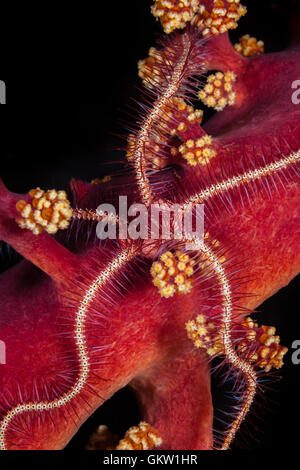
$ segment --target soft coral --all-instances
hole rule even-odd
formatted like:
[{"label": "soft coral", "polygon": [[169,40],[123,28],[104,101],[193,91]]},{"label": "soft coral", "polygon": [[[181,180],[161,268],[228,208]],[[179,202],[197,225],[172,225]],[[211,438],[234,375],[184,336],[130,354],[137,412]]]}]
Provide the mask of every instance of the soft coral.
[{"label": "soft coral", "polygon": [[[205,449],[213,447],[212,424],[213,414],[210,390],[210,372],[204,351],[197,351],[185,334],[185,323],[204,311],[208,316],[217,309],[220,302],[213,279],[199,276],[190,295],[162,299],[150,279],[150,265],[156,253],[141,243],[109,242],[104,246],[90,237],[87,243],[79,238],[75,228],[71,228],[62,244],[46,234],[36,235],[17,227],[15,203],[26,196],[12,194],[1,184],[0,236],[27,259],[1,275],[1,338],[6,344],[7,364],[1,367],[1,417],[19,404],[46,402],[60,398],[72,388],[78,377],[79,367],[74,334],[74,320],[80,304],[94,280],[123,249],[129,255],[128,261],[107,280],[98,292],[89,308],[85,326],[86,343],[90,366],[89,376],[80,393],[64,406],[47,411],[24,411],[11,420],[5,434],[6,447],[14,449],[58,449],[64,447],[84,420],[107,399],[126,384],[131,383],[140,399],[143,415],[161,434],[163,440],[162,449]],[[218,150],[217,155],[207,167],[190,168],[183,161],[176,159],[176,166],[153,176],[150,182],[160,181],[153,188],[167,186],[170,201],[182,202],[208,187],[252,169],[276,162],[293,153],[298,156],[293,165],[272,175],[208,198],[206,202],[207,218],[206,229],[213,239],[217,239],[227,257],[225,267],[229,274],[238,316],[242,317],[291,280],[299,271],[299,179],[298,168],[300,141],[299,108],[292,103],[290,84],[300,76],[300,52],[298,47],[276,54],[243,59],[234,51],[226,34],[209,39],[206,45],[205,64],[207,69],[232,70],[237,74],[237,103],[219,114],[204,126],[204,130],[213,136]],[[115,202],[123,190],[127,178],[117,178],[111,182],[95,185],[73,182],[75,206],[94,209],[110,194],[110,202]],[[136,189],[131,183],[128,195],[130,201],[140,200]],[[176,33],[171,43],[181,42],[181,37]],[[161,253],[165,246],[159,243],[154,247]],[[193,28],[186,33],[193,38]]]}]

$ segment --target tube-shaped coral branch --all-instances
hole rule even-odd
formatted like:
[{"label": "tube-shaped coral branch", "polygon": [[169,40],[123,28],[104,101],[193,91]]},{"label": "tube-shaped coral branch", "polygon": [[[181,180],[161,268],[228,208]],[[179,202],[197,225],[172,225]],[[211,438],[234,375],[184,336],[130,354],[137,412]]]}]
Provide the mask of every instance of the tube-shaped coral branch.
[{"label": "tube-shaped coral branch", "polygon": [[227,33],[216,36],[211,36],[207,42],[206,49],[206,54],[205,63],[206,67],[210,70],[219,70],[225,72],[229,70],[237,74],[241,73],[245,69],[248,59],[242,56],[235,48],[232,44],[229,37],[228,33]]}]

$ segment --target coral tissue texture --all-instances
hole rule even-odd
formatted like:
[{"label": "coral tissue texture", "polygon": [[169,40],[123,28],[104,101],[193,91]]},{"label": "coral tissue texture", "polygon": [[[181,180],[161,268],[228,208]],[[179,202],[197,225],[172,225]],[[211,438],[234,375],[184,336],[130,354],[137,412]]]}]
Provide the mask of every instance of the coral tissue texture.
[{"label": "coral tissue texture", "polygon": [[[228,33],[247,12],[239,1],[219,0],[154,1],[152,12],[164,31],[160,42],[138,66],[145,89],[144,101],[124,152],[124,173],[91,182],[71,181],[71,205],[63,191],[28,189],[28,194],[14,194],[0,183],[0,238],[23,256],[23,260],[0,276],[0,317],[1,337],[6,349],[6,363],[0,366],[0,449],[63,449],[88,417],[117,391],[128,384],[134,389],[140,404],[142,424],[126,435],[119,448],[139,435],[138,448],[185,449],[228,449],[252,408],[269,372],[282,366],[285,350],[271,325],[258,325],[249,318],[254,309],[288,283],[300,270],[299,164],[300,154],[300,106],[292,101],[292,83],[300,79],[300,44],[297,40],[286,50],[276,53],[263,53],[263,43],[247,35],[235,46],[230,42]],[[142,202],[149,214],[154,203],[187,205],[205,204],[205,233],[203,238],[185,236],[182,240],[146,237],[136,240],[126,237],[103,241],[96,238],[96,224],[104,220],[119,229],[119,215],[95,212],[101,203],[117,204],[120,195],[128,196],[128,205]],[[236,401],[220,432],[213,432],[213,409],[210,385],[211,361],[217,356],[221,371],[232,378],[232,395]],[[202,118],[208,107],[215,110],[215,115],[203,126]]]}]

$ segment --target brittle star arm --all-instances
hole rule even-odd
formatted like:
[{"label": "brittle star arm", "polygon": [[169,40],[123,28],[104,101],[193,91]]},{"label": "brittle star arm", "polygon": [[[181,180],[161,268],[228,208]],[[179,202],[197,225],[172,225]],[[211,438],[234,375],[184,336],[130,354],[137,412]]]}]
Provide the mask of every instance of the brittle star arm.
[{"label": "brittle star arm", "polygon": [[183,35],[181,39],[182,45],[181,55],[176,60],[176,64],[167,85],[155,101],[150,112],[145,118],[140,129],[134,139],[134,144],[131,153],[131,158],[139,192],[143,202],[148,207],[153,199],[151,185],[147,174],[148,168],[147,161],[145,157],[146,147],[149,142],[149,135],[154,129],[155,124],[166,119],[166,114],[171,100],[179,91],[187,65],[192,46],[191,41],[188,35]]},{"label": "brittle star arm", "polygon": [[[258,182],[268,188],[273,196],[268,198],[263,194],[256,193],[254,197],[244,207],[239,204],[233,207],[229,205],[226,211],[219,212],[209,220],[207,229],[218,234],[222,244],[230,246],[237,244],[238,257],[245,263],[249,263],[249,272],[252,272],[253,281],[249,283],[249,292],[256,293],[256,299],[250,302],[249,308],[256,307],[271,295],[284,286],[299,272],[300,264],[297,246],[297,240],[299,236],[299,217],[297,205],[299,188],[297,183],[288,182],[284,175],[285,171],[298,171],[300,158],[300,150],[270,163],[223,180],[218,181],[199,192],[188,197],[183,205],[188,204],[194,205],[201,204],[208,205],[213,202],[215,198],[224,197],[233,190],[232,195],[244,188],[248,189]],[[265,182],[265,178],[270,176],[276,178],[273,187]],[[282,179],[285,183],[283,193],[281,196],[277,186]],[[284,276],[284,269],[288,270]],[[238,225],[234,220],[239,220]],[[230,227],[225,231],[225,226]],[[264,264],[264,268],[259,266]]]}]

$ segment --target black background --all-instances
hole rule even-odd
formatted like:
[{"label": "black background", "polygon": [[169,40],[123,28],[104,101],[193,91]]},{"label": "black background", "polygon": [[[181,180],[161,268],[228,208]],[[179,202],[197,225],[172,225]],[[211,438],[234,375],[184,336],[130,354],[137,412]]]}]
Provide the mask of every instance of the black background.
[{"label": "black background", "polygon": [[[150,46],[154,45],[156,35],[160,33],[160,28],[149,12],[151,1],[141,0],[124,2],[120,0],[113,2],[95,2],[61,7],[60,3],[27,4],[10,3],[10,11],[3,7],[0,36],[1,42],[0,79],[5,81],[7,86],[7,106],[0,106],[0,156],[0,173],[10,190],[24,193],[35,186],[65,188],[72,177],[89,180],[102,176],[111,170],[110,163],[120,159],[120,154],[115,149],[123,143],[113,134],[124,133],[124,125],[119,124],[123,116],[129,124],[135,119],[125,115],[131,96],[138,96],[137,60],[145,57]],[[254,413],[251,420],[257,423],[259,431],[255,433],[257,441],[245,435],[248,449],[281,449],[286,451],[297,446],[300,419],[299,382],[300,365],[291,364],[291,353],[287,354],[281,382],[272,384],[275,392],[267,393],[262,424]],[[249,33],[265,41],[266,53],[281,50],[288,45],[290,34],[288,1],[251,0],[242,2],[248,6],[249,13],[240,23],[239,29],[230,34],[234,42],[243,34]],[[300,338],[299,316],[299,278],[260,307],[259,323],[275,325],[279,328],[282,344],[290,348],[293,341]],[[106,423],[113,430],[122,434],[128,427],[138,421],[138,414],[132,394],[126,389],[119,393],[91,418],[69,445],[69,450],[83,448],[86,438],[97,424]],[[234,448],[240,445],[238,438]]]}]

